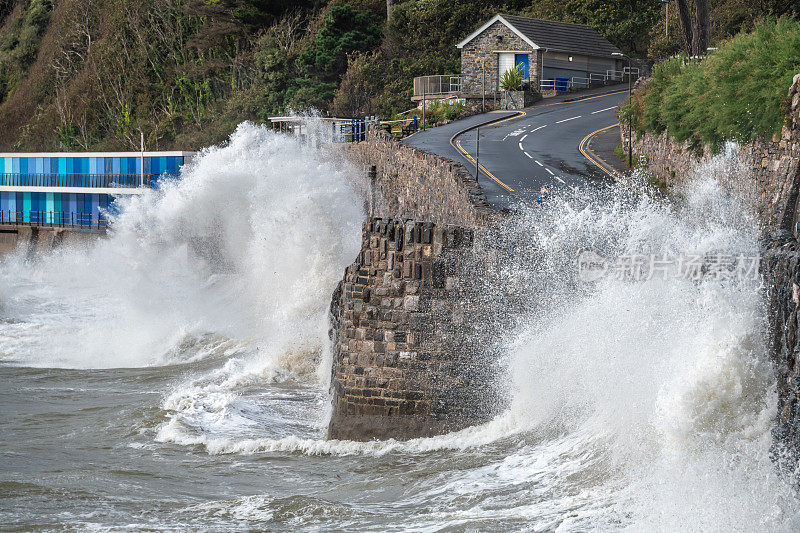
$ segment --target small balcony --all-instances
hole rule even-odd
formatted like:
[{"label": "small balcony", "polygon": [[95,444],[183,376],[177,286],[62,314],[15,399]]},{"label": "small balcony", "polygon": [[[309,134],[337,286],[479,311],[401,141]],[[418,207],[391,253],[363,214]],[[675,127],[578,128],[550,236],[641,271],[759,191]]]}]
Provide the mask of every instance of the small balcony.
[{"label": "small balcony", "polygon": [[419,101],[425,98],[437,99],[452,95],[454,96],[461,93],[462,83],[462,77],[459,75],[435,75],[431,76],[414,77],[413,81],[413,92],[412,101]]}]

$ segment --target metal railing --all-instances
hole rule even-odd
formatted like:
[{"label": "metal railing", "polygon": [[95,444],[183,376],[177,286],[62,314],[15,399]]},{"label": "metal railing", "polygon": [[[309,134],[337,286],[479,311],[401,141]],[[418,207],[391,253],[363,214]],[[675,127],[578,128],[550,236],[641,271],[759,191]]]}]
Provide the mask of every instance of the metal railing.
[{"label": "metal railing", "polygon": [[413,96],[418,97],[461,92],[462,82],[462,77],[458,75],[436,75],[432,76],[415,77],[413,80]]},{"label": "metal railing", "polygon": [[591,83],[590,78],[584,77],[571,77],[570,80],[570,88],[589,88]]},{"label": "metal railing", "polygon": [[90,213],[61,212],[49,211],[18,211],[6,210],[0,212],[0,225],[11,226],[56,227],[80,228],[91,229],[106,229],[108,226],[108,222],[102,214],[94,216]]},{"label": "metal railing", "polygon": [[74,173],[70,174],[44,173],[0,173],[0,186],[35,187],[68,187],[91,188],[137,188],[141,184],[146,187],[151,187],[160,178],[174,176],[167,174],[147,174],[143,176],[139,174],[80,174]]},{"label": "metal railing", "polygon": [[551,79],[544,79],[540,81],[540,89],[544,91],[550,90],[561,91],[590,88],[594,84],[604,84],[614,82],[624,81],[625,77],[629,75],[638,78],[640,74],[639,68],[630,68],[626,67],[624,71],[616,71],[608,70],[606,74],[590,73],[588,77],[555,78]]},{"label": "metal railing", "polygon": [[366,140],[368,130],[372,125],[377,126],[380,122],[375,115],[370,117],[360,118],[345,120],[339,120],[332,122],[332,142],[337,143],[359,142]]},{"label": "metal railing", "polygon": [[603,74],[595,73],[590,73],[589,76],[590,83],[599,83],[604,84],[607,80],[607,76]]}]

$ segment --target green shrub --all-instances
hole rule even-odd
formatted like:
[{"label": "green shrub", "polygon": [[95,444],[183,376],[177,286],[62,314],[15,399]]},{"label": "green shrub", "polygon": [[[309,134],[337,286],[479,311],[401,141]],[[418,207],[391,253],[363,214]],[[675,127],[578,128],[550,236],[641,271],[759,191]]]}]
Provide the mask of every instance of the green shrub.
[{"label": "green shrub", "polygon": [[719,151],[726,141],[747,142],[759,135],[770,137],[779,134],[788,115],[786,103],[788,90],[794,75],[800,72],[800,22],[791,17],[783,17],[777,20],[762,20],[757,23],[753,32],[740,34],[722,44],[702,61],[689,61],[682,57],[676,57],[659,65],[643,91],[638,91],[632,105],[623,107],[619,117],[624,120],[631,120],[638,131],[665,132],[679,142],[688,142],[691,148],[700,151],[705,144],[714,152]]},{"label": "green shrub", "polygon": [[522,89],[522,67],[518,65],[503,73],[500,79],[500,87],[505,91],[518,91]]}]

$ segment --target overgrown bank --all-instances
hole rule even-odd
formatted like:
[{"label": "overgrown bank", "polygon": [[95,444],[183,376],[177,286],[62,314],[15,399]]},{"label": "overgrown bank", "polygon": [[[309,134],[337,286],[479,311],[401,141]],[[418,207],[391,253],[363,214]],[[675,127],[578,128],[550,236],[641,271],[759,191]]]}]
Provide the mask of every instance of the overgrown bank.
[{"label": "overgrown bank", "polygon": [[776,20],[761,20],[753,32],[740,34],[721,45],[701,61],[689,60],[680,55],[655,67],[653,77],[637,92],[632,104],[623,109],[622,119],[631,120],[637,132],[656,134],[665,133],[679,143],[687,143],[690,149],[700,153],[707,147],[714,153],[718,152],[727,140],[745,144],[760,135],[768,139],[778,136],[789,118],[791,102],[785,89],[791,85],[793,76],[800,71],[800,21],[786,17]]}]

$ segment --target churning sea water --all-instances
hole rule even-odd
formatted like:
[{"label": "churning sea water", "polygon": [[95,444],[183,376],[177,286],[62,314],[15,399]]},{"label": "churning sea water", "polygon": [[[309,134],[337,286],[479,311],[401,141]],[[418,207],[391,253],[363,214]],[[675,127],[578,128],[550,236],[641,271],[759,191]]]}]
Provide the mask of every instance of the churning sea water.
[{"label": "churning sea water", "polygon": [[633,281],[609,274],[590,284],[574,283],[577,255],[586,248],[608,257],[629,254],[691,256],[715,252],[754,256],[759,249],[746,214],[721,193],[711,179],[698,179],[680,210],[612,191],[584,190],[575,198],[556,198],[541,208],[525,209],[498,229],[508,241],[523,242],[537,252],[511,266],[507,275],[537,285],[536,300],[505,344],[509,408],[488,424],[433,438],[362,443],[324,440],[329,405],[327,311],[333,288],[360,248],[361,203],[347,177],[356,173],[332,151],[317,151],[259,127],[242,124],[226,145],[205,150],[176,183],[130,201],[114,221],[111,236],[83,249],[61,249],[30,264],[13,254],[0,262],[0,528],[14,530],[477,530],[788,531],[800,529],[794,474],[776,469],[771,434],[776,409],[775,378],[767,356],[763,302],[758,282],[658,276]]}]

